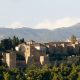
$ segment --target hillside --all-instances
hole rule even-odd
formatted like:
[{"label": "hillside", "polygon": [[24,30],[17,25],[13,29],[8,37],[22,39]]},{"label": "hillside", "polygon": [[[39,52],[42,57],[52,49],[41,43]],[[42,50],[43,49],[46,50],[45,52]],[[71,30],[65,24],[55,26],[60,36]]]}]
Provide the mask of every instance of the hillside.
[{"label": "hillside", "polygon": [[45,42],[49,41],[53,41],[58,40],[56,41],[64,40],[68,39],[70,36],[74,34],[75,35],[79,38],[80,38],[80,23],[77,24],[70,27],[65,28],[63,27],[64,28],[59,28],[54,30],[42,29],[38,29],[26,28],[26,27],[14,29],[8,28],[0,28],[0,39],[14,36],[15,35],[19,37],[20,38],[25,38],[25,40],[30,40],[32,39],[38,41],[42,42],[40,41],[44,42],[45,40]]}]

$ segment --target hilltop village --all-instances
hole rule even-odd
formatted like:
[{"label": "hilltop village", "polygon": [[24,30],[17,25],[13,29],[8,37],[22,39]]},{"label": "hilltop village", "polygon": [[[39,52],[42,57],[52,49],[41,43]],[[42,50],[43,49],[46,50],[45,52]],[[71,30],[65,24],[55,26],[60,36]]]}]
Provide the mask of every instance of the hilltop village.
[{"label": "hilltop village", "polygon": [[20,44],[15,47],[15,50],[10,50],[6,52],[1,52],[2,57],[3,55],[2,59],[2,63],[3,62],[7,64],[9,68],[13,68],[18,67],[22,68],[26,66],[33,65],[31,64],[36,64],[36,66],[41,66],[47,64],[52,64],[52,65],[56,63],[64,62],[65,64],[65,62],[70,63],[74,61],[74,63],[79,62],[80,60],[80,56],[79,58],[80,52],[80,42],[78,41],[74,42],[76,43],[68,42],[55,42],[43,43],[39,43],[32,40],[30,41],[26,41],[28,42],[22,43]]}]

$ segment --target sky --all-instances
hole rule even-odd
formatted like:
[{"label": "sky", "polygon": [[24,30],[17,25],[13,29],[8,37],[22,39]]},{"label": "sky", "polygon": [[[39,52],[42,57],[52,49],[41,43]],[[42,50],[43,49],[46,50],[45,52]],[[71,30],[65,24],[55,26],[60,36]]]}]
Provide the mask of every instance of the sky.
[{"label": "sky", "polygon": [[35,28],[43,28],[52,29],[64,27],[68,27],[75,24],[80,22],[80,0],[0,0],[0,27],[16,28],[20,28],[24,26],[24,27]]}]

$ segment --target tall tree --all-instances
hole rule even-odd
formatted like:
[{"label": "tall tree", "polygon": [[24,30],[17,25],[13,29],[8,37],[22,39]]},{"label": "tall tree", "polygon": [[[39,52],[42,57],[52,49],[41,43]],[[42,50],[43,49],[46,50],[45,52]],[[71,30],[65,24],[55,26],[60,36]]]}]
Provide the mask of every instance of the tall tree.
[{"label": "tall tree", "polygon": [[10,38],[9,39],[5,39],[1,40],[1,44],[2,50],[10,50],[12,47],[12,42]]},{"label": "tall tree", "polygon": [[12,40],[12,43],[14,50],[16,45],[17,46],[19,44],[19,40],[17,36],[16,38],[15,35]]},{"label": "tall tree", "polygon": [[70,41],[71,39],[71,41],[74,45],[77,40],[75,35],[72,35]]},{"label": "tall tree", "polygon": [[21,40],[20,38],[20,43],[24,43],[25,42],[23,37]]}]

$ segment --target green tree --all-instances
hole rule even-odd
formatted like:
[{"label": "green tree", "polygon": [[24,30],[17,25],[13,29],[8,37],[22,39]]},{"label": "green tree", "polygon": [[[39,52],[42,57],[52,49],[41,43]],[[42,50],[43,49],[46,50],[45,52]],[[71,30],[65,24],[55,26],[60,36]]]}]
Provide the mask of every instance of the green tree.
[{"label": "green tree", "polygon": [[25,42],[23,37],[21,40],[20,38],[20,43],[24,43]]},{"label": "green tree", "polygon": [[75,35],[72,35],[70,41],[71,39],[71,41],[74,45],[77,40]]},{"label": "green tree", "polygon": [[7,72],[3,72],[3,74],[4,80],[11,80],[11,75]]},{"label": "green tree", "polygon": [[15,45],[16,47],[19,43],[19,41],[18,37],[14,36],[12,40],[13,49],[15,49]]},{"label": "green tree", "polygon": [[1,46],[3,51],[6,50],[10,50],[12,47],[12,42],[10,38],[9,39],[5,39],[1,40]]}]

